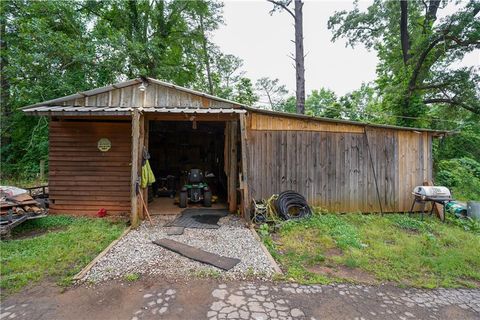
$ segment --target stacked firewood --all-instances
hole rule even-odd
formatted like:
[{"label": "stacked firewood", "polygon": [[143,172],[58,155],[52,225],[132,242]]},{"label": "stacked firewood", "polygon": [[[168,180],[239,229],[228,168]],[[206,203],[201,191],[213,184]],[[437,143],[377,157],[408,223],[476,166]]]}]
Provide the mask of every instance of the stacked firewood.
[{"label": "stacked firewood", "polygon": [[27,213],[36,215],[45,213],[45,210],[38,201],[33,199],[29,194],[25,193],[21,194],[15,196],[2,198],[0,201],[0,211],[2,215],[8,213],[11,209],[13,214],[17,214],[22,215]]}]

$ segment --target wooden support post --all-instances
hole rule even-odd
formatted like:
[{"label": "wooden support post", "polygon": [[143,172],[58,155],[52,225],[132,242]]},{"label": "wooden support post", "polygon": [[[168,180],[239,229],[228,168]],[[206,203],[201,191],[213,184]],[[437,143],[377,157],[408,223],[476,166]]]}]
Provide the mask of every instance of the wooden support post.
[{"label": "wooden support post", "polygon": [[241,137],[240,135],[241,143],[241,156],[242,164],[241,162],[242,172],[242,177],[243,197],[242,202],[244,219],[249,222],[250,218],[250,203],[251,203],[248,185],[248,143],[247,139],[246,118],[246,114],[240,114],[240,129]]},{"label": "wooden support post", "polygon": [[[144,145],[149,151],[149,121],[146,116],[144,120],[144,137],[143,142],[144,140]],[[147,206],[148,206],[148,187],[143,190],[143,199],[144,199]]]},{"label": "wooden support post", "polygon": [[237,130],[238,126],[236,121],[232,121],[230,124],[229,143],[229,159],[228,188],[229,210],[231,213],[235,213],[237,209],[237,179],[238,175],[237,160]]},{"label": "wooden support post", "polygon": [[[141,176],[141,172],[143,161],[143,154],[145,134],[145,119],[144,114],[140,113],[139,125],[138,152],[137,156],[138,158],[138,176]],[[142,220],[145,218],[144,215],[144,206],[142,205],[142,201],[140,197],[141,196],[137,196],[138,217]],[[140,189],[140,193],[141,192],[145,191],[142,189]]]},{"label": "wooden support post", "polygon": [[131,169],[131,211],[130,222],[132,227],[134,228],[138,227],[139,223],[139,213],[138,215],[139,208],[136,191],[137,186],[137,182],[139,171],[139,156],[138,158],[139,150],[140,124],[140,117],[141,119],[140,110],[134,109],[132,116],[132,138]]},{"label": "wooden support post", "polygon": [[44,178],[45,166],[45,160],[40,160],[40,170],[39,179],[41,183],[43,182],[45,177]]}]

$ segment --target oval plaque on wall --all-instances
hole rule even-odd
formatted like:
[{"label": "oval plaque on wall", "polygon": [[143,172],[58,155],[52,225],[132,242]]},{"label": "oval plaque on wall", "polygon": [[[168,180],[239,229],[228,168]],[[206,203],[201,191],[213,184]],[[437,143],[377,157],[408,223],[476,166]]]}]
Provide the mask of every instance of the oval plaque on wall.
[{"label": "oval plaque on wall", "polygon": [[111,143],[109,139],[105,138],[100,138],[102,139],[98,140],[97,146],[99,150],[103,152],[107,152],[111,147]]}]

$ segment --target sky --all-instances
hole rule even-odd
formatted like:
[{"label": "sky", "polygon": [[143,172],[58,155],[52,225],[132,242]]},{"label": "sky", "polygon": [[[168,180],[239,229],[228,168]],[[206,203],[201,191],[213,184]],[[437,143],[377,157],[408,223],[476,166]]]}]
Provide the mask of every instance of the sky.
[{"label": "sky", "polygon": [[[246,72],[246,76],[255,81],[260,77],[278,78],[282,84],[286,85],[292,95],[295,91],[295,72],[293,60],[288,56],[294,54],[294,32],[293,19],[287,12],[279,12],[269,15],[272,5],[266,1],[250,0],[225,0],[224,5],[224,17],[225,23],[213,35],[213,42],[220,46],[223,52],[236,55],[244,60],[243,68]],[[327,27],[328,18],[336,11],[353,9],[353,0],[343,1],[317,1],[306,1],[304,5],[304,37],[306,76],[306,92],[323,87],[334,90],[339,96],[361,87],[362,82],[369,82],[375,79],[376,66],[378,61],[375,51],[369,51],[364,47],[360,45],[353,49],[345,46],[345,40],[340,39],[333,43],[331,41],[332,33]],[[478,50],[465,57],[461,64],[468,65],[480,65],[480,54]],[[360,8],[367,8],[370,1],[360,1]]]}]

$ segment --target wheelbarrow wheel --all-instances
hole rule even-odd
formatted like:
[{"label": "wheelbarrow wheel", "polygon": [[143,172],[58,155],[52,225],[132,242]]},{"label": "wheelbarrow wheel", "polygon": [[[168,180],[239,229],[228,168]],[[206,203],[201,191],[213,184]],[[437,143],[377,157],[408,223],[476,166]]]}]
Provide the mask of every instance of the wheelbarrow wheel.
[{"label": "wheelbarrow wheel", "polygon": [[188,201],[187,197],[187,193],[186,191],[182,191],[180,192],[179,201],[179,207],[182,208],[186,208],[187,206],[187,201]]}]

